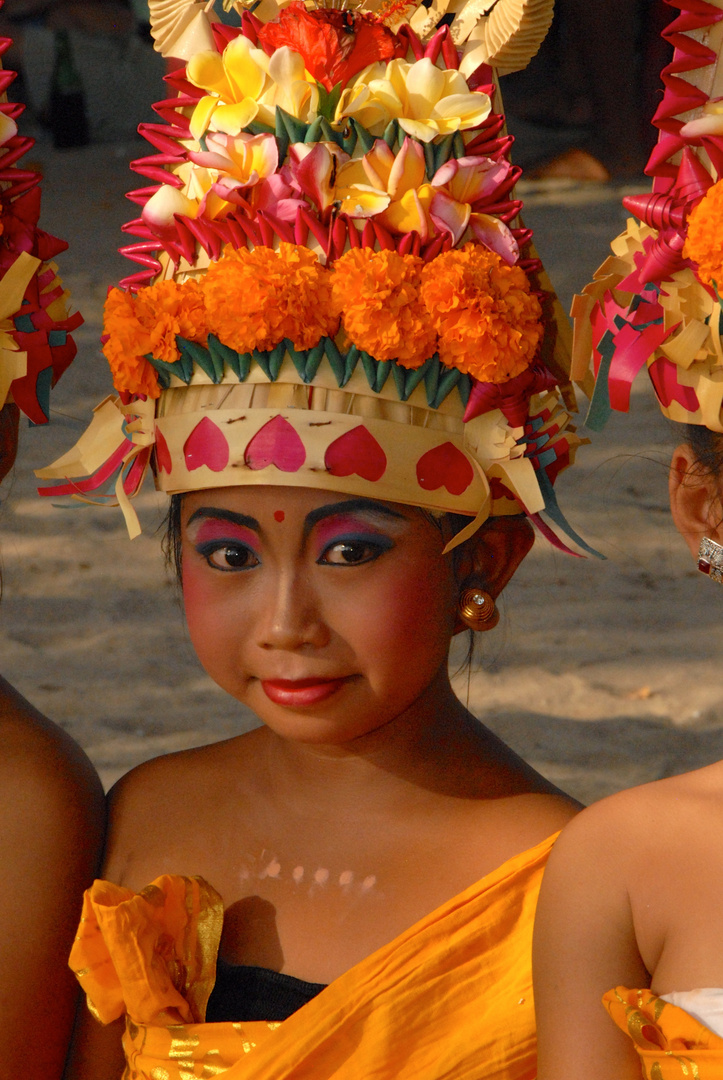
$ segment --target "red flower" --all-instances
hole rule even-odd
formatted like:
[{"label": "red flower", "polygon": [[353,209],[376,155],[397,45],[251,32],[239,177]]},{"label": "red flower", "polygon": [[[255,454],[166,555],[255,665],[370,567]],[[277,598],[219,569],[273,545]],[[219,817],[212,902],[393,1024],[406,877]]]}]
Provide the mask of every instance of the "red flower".
[{"label": "red flower", "polygon": [[283,46],[288,46],[302,56],[307,70],[327,91],[331,91],[338,82],[343,88],[352,77],[367,66],[378,61],[386,63],[401,52],[402,46],[395,34],[370,14],[328,9],[307,11],[302,0],[295,0],[281,11],[277,21],[266,24],[258,32],[259,43],[268,54]]}]

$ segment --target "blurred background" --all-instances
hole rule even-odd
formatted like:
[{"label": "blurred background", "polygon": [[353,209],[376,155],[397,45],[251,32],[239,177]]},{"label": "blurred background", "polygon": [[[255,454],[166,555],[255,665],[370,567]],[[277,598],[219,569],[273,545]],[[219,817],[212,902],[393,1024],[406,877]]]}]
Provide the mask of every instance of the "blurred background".
[{"label": "blurred background", "polygon": [[[129,543],[120,511],[92,506],[55,507],[35,496],[32,471],[69,449],[87,425],[93,407],[113,389],[99,346],[104,295],[129,269],[115,249],[124,241],[119,227],[135,215],[124,194],[145,182],[127,168],[130,160],[151,151],[134,133],[138,121],[153,118],[151,103],[163,97],[164,63],[152,49],[145,0],[10,0],[0,13],[0,32],[16,39],[2,63],[23,73],[9,91],[29,103],[19,127],[38,141],[23,163],[44,173],[42,226],[71,244],[57,262],[86,323],[75,335],[80,354],[53,393],[51,425],[22,429],[17,467],[2,489],[0,540],[4,584],[0,621],[3,675],[84,745],[108,785],[140,760],[244,731],[255,719],[213,684],[198,665],[185,631],[176,585],[164,566],[160,548],[165,501],[148,486],[138,500],[144,535]],[[463,667],[464,642],[451,658],[457,692],[477,714],[543,773],[586,802],[635,783],[699,766],[723,756],[722,592],[698,573],[671,524],[667,501],[667,464],[678,433],[660,415],[643,375],[633,393],[632,417],[616,416],[557,483],[559,502],[571,522],[607,560],[564,557],[540,539],[503,597],[503,620],[493,633],[481,635],[472,672]],[[607,255],[609,242],[625,225],[622,195],[648,190],[642,169],[655,134],[648,121],[660,97],[658,74],[666,56],[657,32],[674,14],[661,0],[559,0],[553,32],[528,71],[502,80],[510,131],[518,137],[513,158],[527,169],[519,190],[540,253],[565,308]],[[76,113],[72,126],[54,114],[53,98],[62,92]]]}]

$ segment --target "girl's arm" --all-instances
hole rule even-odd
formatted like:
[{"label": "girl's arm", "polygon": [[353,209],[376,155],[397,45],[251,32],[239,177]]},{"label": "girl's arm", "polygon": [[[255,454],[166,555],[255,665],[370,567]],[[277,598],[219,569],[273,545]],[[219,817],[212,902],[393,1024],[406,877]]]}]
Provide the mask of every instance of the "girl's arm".
[{"label": "girl's arm", "polygon": [[4,1035],[0,1074],[34,1080],[55,1080],[61,1075],[69,1043],[77,997],[77,984],[66,964],[81,910],[83,890],[90,884],[97,868],[104,829],[104,805],[101,785],[88,759],[67,735],[44,718],[4,680],[0,679],[0,858],[3,877],[0,901],[0,1023]]},{"label": "girl's arm", "polygon": [[631,1040],[615,1026],[601,1002],[602,994],[620,984],[632,988],[648,987],[650,979],[637,949],[627,885],[629,865],[635,853],[629,838],[631,830],[630,816],[623,796],[616,796],[583,812],[566,827],[553,850],[543,880],[535,928],[533,967],[539,1046],[538,1080],[640,1080],[642,1070]]}]

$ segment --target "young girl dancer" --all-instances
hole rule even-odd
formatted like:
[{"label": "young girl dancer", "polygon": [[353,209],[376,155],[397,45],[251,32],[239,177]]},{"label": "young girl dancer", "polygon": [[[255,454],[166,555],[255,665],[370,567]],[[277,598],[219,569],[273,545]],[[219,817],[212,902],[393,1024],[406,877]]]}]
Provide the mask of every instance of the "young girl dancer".
[{"label": "young girl dancer", "polygon": [[[539,1080],[585,1075],[586,1080],[713,1078],[723,1077],[723,940],[719,913],[723,872],[719,840],[723,826],[723,763],[621,793],[586,810],[563,834],[547,870],[536,931],[535,989],[540,1041]],[[624,200],[636,216],[613,245],[614,254],[576,303],[578,339],[583,353],[592,333],[597,380],[591,408],[593,423],[600,425],[610,407],[626,408],[630,381],[645,362],[665,415],[687,425],[670,464],[670,499],[674,521],[702,572],[713,581],[723,582],[723,354],[721,350],[720,298],[723,190],[723,127],[720,115],[722,67],[719,61],[723,12],[717,5],[677,1],[680,13],[667,32],[676,48],[674,66],[665,70],[666,92],[657,116],[662,133],[648,170],[655,176],[654,194]]]},{"label": "young girl dancer", "polygon": [[104,877],[88,893],[72,961],[92,1008],[79,1033],[70,1069],[74,1080],[128,1076],[378,1077],[531,1079],[536,1069],[528,936],[540,877],[553,837],[576,807],[471,717],[450,690],[446,656],[454,633],[495,626],[496,600],[533,541],[525,510],[554,541],[563,525],[551,484],[577,445],[556,384],[568,386],[551,308],[510,194],[515,179],[486,61],[516,64],[548,23],[549,4],[501,4],[475,28],[457,17],[437,30],[444,4],[401,21],[398,5],[360,10],[271,6],[243,16],[239,31],[211,24],[196,4],[153,15],[160,46],[189,63],[169,81],[180,94],[157,107],[169,124],[144,129],[162,155],[136,164],[163,185],[137,194],[144,216],[130,227],[147,238],[131,252],[151,265],[107,299],[105,347],[122,400],[103,403],[80,447],[43,472],[57,494],[103,484],[117,467],[117,495],[133,524],[130,502],[152,452],[158,486],[171,493],[170,542],[181,575],[189,630],[198,655],[215,682],[256,712],[264,726],[228,742],[157,759],[133,771],[114,789]]},{"label": "young girl dancer", "polygon": [[[0,863],[3,869],[3,889],[0,898],[0,1019],[3,1033],[2,1075],[38,1080],[58,1080],[64,1067],[78,994],[65,963],[74,932],[73,910],[97,870],[105,818],[101,785],[87,757],[66,733],[43,716],[0,676]],[[71,332],[83,320],[69,314],[65,294],[52,259],[68,245],[39,229],[40,175],[17,164],[34,141],[20,134],[16,122],[24,107],[8,102],[4,92],[15,74],[0,67],[0,410],[0,481],[11,471],[16,456],[20,410],[37,425],[48,421],[50,388],[76,355]],[[11,42],[0,37],[0,56]]]}]

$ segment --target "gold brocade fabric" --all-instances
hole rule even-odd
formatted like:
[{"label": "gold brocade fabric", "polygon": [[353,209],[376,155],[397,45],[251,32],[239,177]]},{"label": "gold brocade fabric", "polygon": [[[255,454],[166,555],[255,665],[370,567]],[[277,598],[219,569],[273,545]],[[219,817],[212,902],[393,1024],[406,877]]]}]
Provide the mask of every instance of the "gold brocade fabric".
[{"label": "gold brocade fabric", "polygon": [[723,1040],[684,1010],[659,998],[650,991],[618,987],[604,995],[603,1003],[618,1027],[631,1037],[640,1058],[644,1080],[723,1080]]},{"label": "gold brocade fabric", "polygon": [[126,1012],[126,1080],[190,1080],[224,1075],[224,1080],[480,1080],[533,1080],[537,1068],[530,957],[533,920],[543,868],[555,836],[511,859],[345,973],[284,1022],[202,1023],[214,977],[223,910],[220,898],[202,879],[162,876],[140,894],[99,881],[85,894],[84,916],[70,959],[95,1015],[107,1023]]}]

